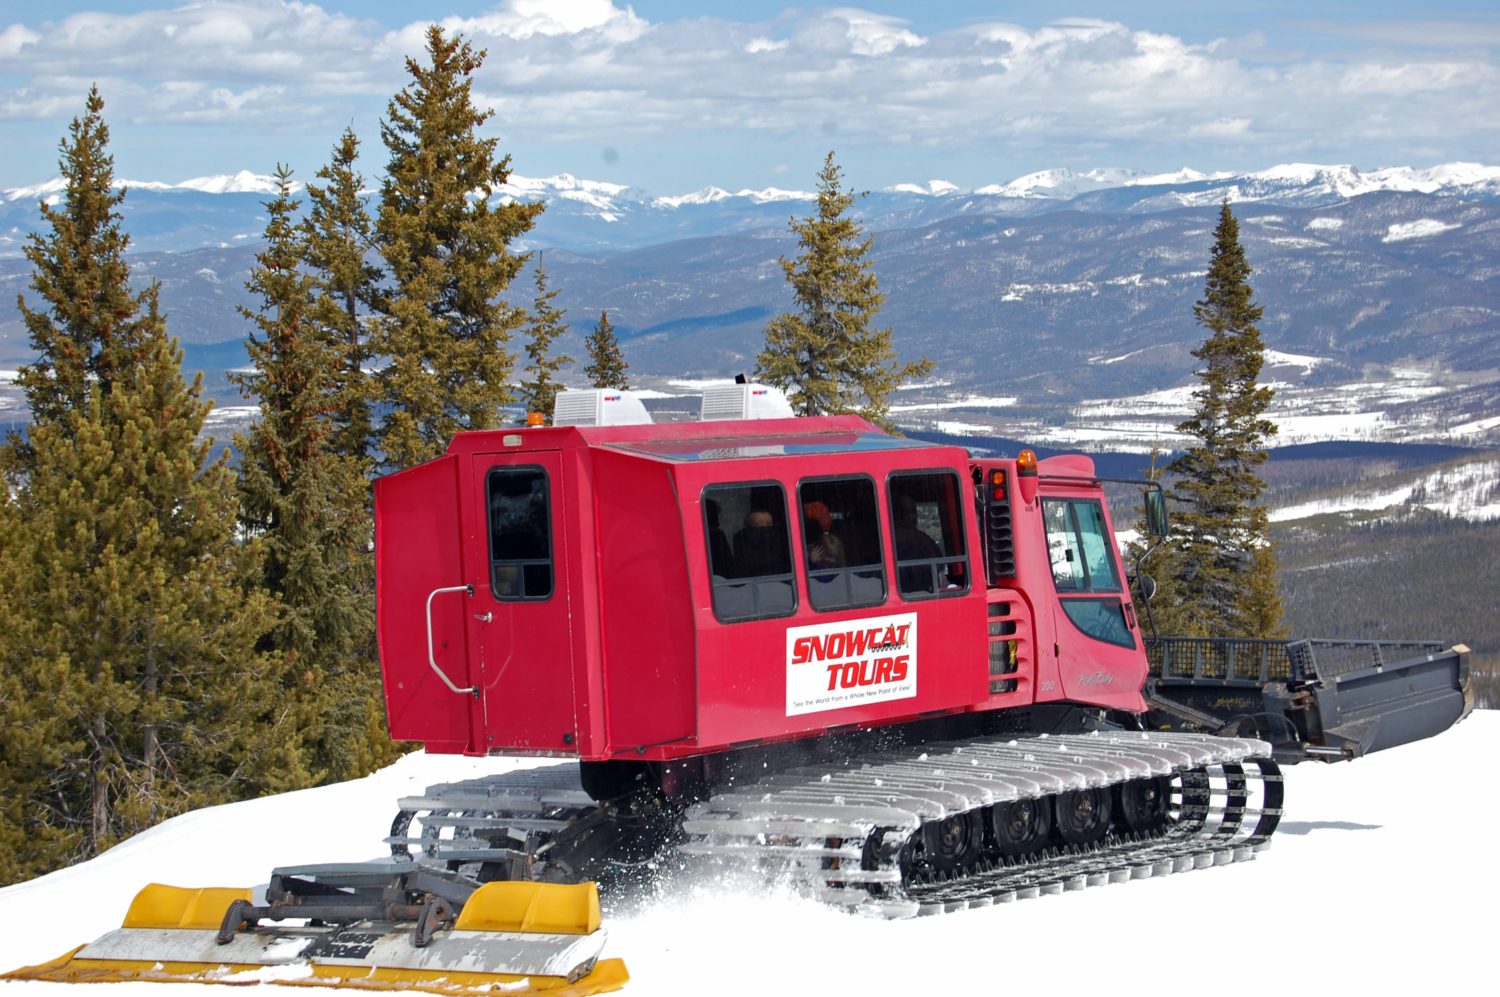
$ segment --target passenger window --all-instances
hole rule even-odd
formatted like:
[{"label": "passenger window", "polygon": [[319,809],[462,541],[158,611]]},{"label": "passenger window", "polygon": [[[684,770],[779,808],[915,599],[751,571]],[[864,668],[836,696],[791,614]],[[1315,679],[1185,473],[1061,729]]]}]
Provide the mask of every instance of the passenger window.
[{"label": "passenger window", "polygon": [[499,601],[532,601],[550,598],[553,588],[553,572],[548,479],[542,467],[527,466],[490,469],[486,485],[489,527],[491,588],[494,596]]},{"label": "passenger window", "polygon": [[906,598],[946,597],[966,593],[970,586],[959,482],[957,475],[949,470],[895,474],[891,477],[888,485],[899,593]]},{"label": "passenger window", "polygon": [[822,611],[877,605],[885,601],[887,593],[874,482],[869,477],[808,479],[798,486],[808,597],[813,608]]},{"label": "passenger window", "polygon": [[796,603],[785,493],[778,483],[711,485],[703,491],[703,508],[714,611],[720,622],[732,622],[788,616],[796,609]]}]

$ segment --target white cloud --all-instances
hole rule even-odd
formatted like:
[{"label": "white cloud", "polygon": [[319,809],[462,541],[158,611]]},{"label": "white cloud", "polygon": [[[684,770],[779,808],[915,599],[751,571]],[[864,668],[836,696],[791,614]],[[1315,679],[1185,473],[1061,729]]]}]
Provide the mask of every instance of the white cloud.
[{"label": "white cloud", "polygon": [[[617,45],[638,38],[649,25],[629,8],[620,9],[609,0],[508,0],[490,13],[470,18],[448,17],[439,22],[448,32],[459,31],[481,40],[488,37],[524,40],[537,36],[556,37],[590,33]],[[400,32],[406,36],[424,34],[428,21],[421,21],[408,26]]]},{"label": "white cloud", "polygon": [[212,14],[190,24],[184,29],[172,31],[171,35],[178,44],[212,48],[249,46],[255,39],[255,30],[244,20],[227,12],[223,14]]},{"label": "white cloud", "polygon": [[0,55],[8,58],[18,55],[25,45],[34,45],[42,39],[40,35],[28,29],[22,24],[17,23],[10,25],[0,32]]},{"label": "white cloud", "polygon": [[924,45],[927,40],[903,27],[908,23],[905,19],[871,13],[853,8],[840,8],[829,11],[830,16],[844,21],[847,25],[847,37],[855,54],[870,56],[885,55],[904,47],[914,47]]},{"label": "white cloud", "polygon": [[1239,118],[1229,119],[1222,118],[1192,126],[1191,134],[1202,137],[1229,138],[1245,135],[1250,130],[1251,124],[1249,118]]},{"label": "white cloud", "polygon": [[1446,61],[1393,64],[1367,64],[1351,67],[1342,74],[1339,85],[1345,93],[1356,95],[1379,95],[1400,97],[1427,94],[1495,83],[1500,74],[1494,66],[1481,63]]},{"label": "white cloud", "polygon": [[[440,22],[490,52],[475,87],[497,109],[496,126],[535,141],[600,143],[624,132],[644,142],[702,135],[794,144],[836,135],[838,146],[895,143],[952,154],[981,149],[1048,166],[1080,158],[1116,158],[1113,147],[1127,144],[1134,158],[1210,159],[1230,147],[1235,159],[1348,161],[1350,147],[1378,141],[1395,162],[1420,148],[1428,160],[1449,154],[1451,138],[1485,128],[1500,97],[1500,71],[1484,46],[1456,47],[1439,58],[1392,43],[1371,51],[1346,46],[1316,60],[1251,38],[1197,42],[1108,20],[1070,18],[1036,26],[991,21],[923,34],[917,17],[902,19],[851,7],[787,9],[772,21],[750,23],[709,16],[652,23],[613,0],[505,0],[480,14]],[[360,113],[372,120],[406,79],[401,57],[424,51],[425,21],[393,29],[313,3],[282,0],[217,0],[127,14],[77,13],[55,22],[11,25],[0,32],[6,84],[0,87],[0,119],[62,119],[76,112],[89,80],[99,80],[113,114],[135,121],[262,122],[277,116],[330,134]]]}]

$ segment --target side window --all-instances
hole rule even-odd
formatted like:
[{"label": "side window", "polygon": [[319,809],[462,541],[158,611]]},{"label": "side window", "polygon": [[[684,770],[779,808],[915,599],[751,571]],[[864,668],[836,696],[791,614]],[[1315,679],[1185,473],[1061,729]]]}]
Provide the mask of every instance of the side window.
[{"label": "side window", "polygon": [[503,601],[545,600],[551,596],[553,589],[552,543],[548,478],[543,468],[532,466],[492,468],[487,477],[486,488],[488,509],[491,587],[495,599]]},{"label": "side window", "polygon": [[703,509],[715,616],[724,623],[787,616],[795,610],[796,602],[785,492],[780,484],[771,483],[711,485],[703,490]]},{"label": "side window", "polygon": [[823,611],[877,605],[886,601],[886,584],[874,481],[868,477],[809,479],[799,483],[798,493],[809,600],[814,609]]},{"label": "side window", "polygon": [[958,476],[950,471],[897,473],[889,479],[889,495],[897,572],[898,591],[905,598],[943,597],[963,594],[969,590],[969,574]]},{"label": "side window", "polygon": [[1121,587],[1100,501],[1095,500],[1043,499],[1043,512],[1049,555],[1056,588],[1062,593],[1079,592],[1121,592]]}]

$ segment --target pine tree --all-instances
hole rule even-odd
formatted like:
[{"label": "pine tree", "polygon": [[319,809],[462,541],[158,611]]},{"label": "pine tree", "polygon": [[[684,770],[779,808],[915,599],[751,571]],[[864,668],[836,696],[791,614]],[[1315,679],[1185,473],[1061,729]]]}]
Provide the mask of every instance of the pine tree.
[{"label": "pine tree", "polygon": [[1263,416],[1273,398],[1271,389],[1257,383],[1264,361],[1264,346],[1257,325],[1263,310],[1253,303],[1249,265],[1239,238],[1237,222],[1227,201],[1221,207],[1203,298],[1194,305],[1194,315],[1210,334],[1193,354],[1202,362],[1195,414],[1176,428],[1197,441],[1170,464],[1171,497],[1178,506],[1173,522],[1174,585],[1185,632],[1213,636],[1277,637],[1282,633],[1281,608],[1276,591],[1276,563],[1269,539],[1267,512],[1260,499],[1265,487],[1258,470],[1267,458],[1266,445],[1277,426]]},{"label": "pine tree", "polygon": [[235,537],[236,493],[226,454],[214,460],[200,434],[209,405],[182,377],[180,352],[166,334],[155,286],[131,296],[104,138],[102,103],[95,90],[62,150],[67,189],[48,233],[31,239],[35,286],[50,310],[30,313],[30,329],[44,347],[23,385],[36,413],[22,458],[12,462],[0,530],[0,582],[4,587],[6,640],[0,641],[1,761],[9,814],[0,834],[23,850],[0,861],[9,876],[97,853],[123,837],[190,807],[305,784],[293,723],[275,694],[282,680],[275,661],[255,653],[256,641],[272,622],[270,599],[247,584],[256,573],[260,549]]},{"label": "pine tree", "polygon": [[565,355],[550,356],[551,344],[568,329],[563,322],[564,311],[555,306],[554,301],[559,291],[548,289],[545,269],[539,256],[535,274],[536,295],[526,330],[527,378],[521,383],[521,399],[527,413],[541,413],[546,423],[550,424],[556,396],[561,387],[555,376],[561,368],[573,362],[573,357]]},{"label": "pine tree", "polygon": [[[303,262],[314,280],[314,297],[311,318],[320,335],[331,344],[342,344],[341,380],[333,417],[334,429],[328,445],[331,454],[354,461],[363,479],[374,474],[372,406],[377,388],[366,367],[374,355],[371,345],[374,321],[384,308],[383,272],[368,260],[377,238],[363,196],[364,178],[354,168],[360,143],[352,129],[347,128],[334,148],[330,162],[316,174],[324,183],[307,185],[310,207],[303,229]],[[349,586],[362,600],[366,614],[348,645],[349,668],[337,665],[324,674],[327,689],[334,701],[326,711],[325,737],[314,757],[331,778],[354,778],[389,762],[393,752],[385,721],[374,625],[373,516],[373,492],[365,479],[351,485],[363,501],[363,510],[351,511],[343,533],[356,543],[342,554],[349,558]]]},{"label": "pine tree", "polygon": [[368,490],[361,458],[336,452],[335,444],[349,381],[340,360],[349,345],[336,331],[311,320],[319,302],[328,300],[300,267],[305,247],[293,219],[299,203],[291,196],[291,171],[277,167],[278,196],[267,204],[266,246],[257,256],[246,288],[261,299],[259,310],[240,309],[256,326],[246,342],[254,370],[231,376],[247,396],[260,399],[260,417],[249,433],[235,439],[241,453],[241,523],[246,535],[259,539],[266,553],[258,585],[278,598],[281,618],[260,642],[259,649],[277,657],[286,676],[282,699],[296,711],[314,778],[341,779],[363,774],[352,765],[353,741],[364,738],[370,709],[378,710],[379,678],[373,647],[373,566],[367,550],[370,534],[365,495]]},{"label": "pine tree", "polygon": [[[91,389],[107,395],[141,346],[144,293],[133,293],[124,255],[129,239],[122,230],[119,208],[126,191],[114,189],[112,156],[108,153],[109,129],[102,117],[104,102],[96,87],[90,87],[83,116],[72,121],[68,138],[61,143],[60,169],[65,186],[60,205],[39,205],[46,232],[30,234],[24,252],[33,269],[31,287],[49,307],[35,311],[22,296],[18,303],[37,361],[21,367],[16,381],[27,395],[34,424],[60,422],[65,412],[82,407]],[[24,440],[12,439],[9,447],[23,472],[30,452]]]},{"label": "pine tree", "polygon": [[526,260],[509,250],[510,243],[530,229],[542,205],[514,203],[491,205],[490,198],[509,177],[510,157],[496,158],[496,138],[481,138],[477,131],[493,113],[476,109],[471,97],[472,78],[486,55],[433,24],[427,34],[428,65],[406,60],[411,82],[391,100],[381,134],[390,156],[376,228],[378,242],[393,284],[373,348],[389,362],[378,375],[379,397],[386,409],[377,431],[386,466],[401,469],[442,454],[455,431],[497,426],[501,406],[511,401],[508,385],[513,359],[506,347],[523,314],[499,298]]},{"label": "pine tree", "polygon": [[374,245],[373,224],[362,197],[363,177],[355,169],[360,142],[352,129],[347,128],[334,148],[330,162],[316,173],[322,184],[308,184],[309,211],[303,223],[303,262],[313,277],[314,295],[310,318],[338,348],[339,392],[334,417],[333,452],[355,458],[367,467],[372,429],[370,380],[364,369],[371,358],[368,327],[380,302],[381,269],[368,262],[367,255]]},{"label": "pine tree", "polygon": [[602,311],[597,325],[584,342],[590,361],[584,372],[592,387],[628,390],[628,370],[619,341],[610,322],[607,311]]},{"label": "pine tree", "polygon": [[802,416],[854,411],[889,429],[888,397],[905,379],[921,376],[933,368],[930,359],[898,363],[892,343],[892,330],[872,328],[873,319],[885,300],[868,257],[874,238],[865,236],[858,222],[846,214],[858,197],[842,187],[842,173],[830,151],[820,172],[816,214],[789,223],[802,248],[797,259],[779,259],[799,309],[776,316],[767,327],[765,347],[757,358],[759,378],[788,392],[795,411]]}]

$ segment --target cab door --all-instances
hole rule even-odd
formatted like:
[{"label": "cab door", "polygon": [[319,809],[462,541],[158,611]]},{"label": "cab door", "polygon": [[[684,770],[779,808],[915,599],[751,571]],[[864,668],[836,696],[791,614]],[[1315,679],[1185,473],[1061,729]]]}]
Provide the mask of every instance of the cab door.
[{"label": "cab door", "polygon": [[1043,497],[1041,501],[1048,555],[1057,598],[1054,608],[1057,662],[1063,691],[1070,700],[1139,710],[1139,691],[1145,676],[1145,659],[1135,613],[1114,548],[1113,535],[1101,497]]},{"label": "cab door", "polygon": [[483,754],[482,705],[478,690],[479,677],[468,624],[472,572],[464,545],[464,471],[460,457],[449,455],[375,481],[375,544],[378,634],[389,730],[394,740],[422,741],[429,752]]},{"label": "cab door", "polygon": [[557,451],[474,455],[469,490],[480,511],[479,528],[469,539],[475,595],[470,604],[471,645],[477,649],[486,749],[570,754],[577,753],[570,600],[564,567],[567,563],[562,462]]}]

